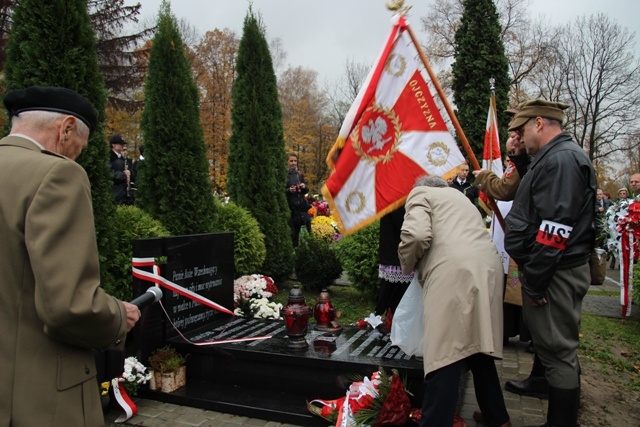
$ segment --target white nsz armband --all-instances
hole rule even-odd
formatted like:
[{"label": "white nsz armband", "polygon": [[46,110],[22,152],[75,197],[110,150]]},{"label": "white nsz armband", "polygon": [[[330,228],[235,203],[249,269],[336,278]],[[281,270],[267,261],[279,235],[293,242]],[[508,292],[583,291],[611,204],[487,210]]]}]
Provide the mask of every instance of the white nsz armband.
[{"label": "white nsz armband", "polygon": [[573,228],[564,224],[559,223],[547,220],[543,220],[538,231],[536,241],[543,245],[553,247],[562,250],[566,250],[566,244]]}]

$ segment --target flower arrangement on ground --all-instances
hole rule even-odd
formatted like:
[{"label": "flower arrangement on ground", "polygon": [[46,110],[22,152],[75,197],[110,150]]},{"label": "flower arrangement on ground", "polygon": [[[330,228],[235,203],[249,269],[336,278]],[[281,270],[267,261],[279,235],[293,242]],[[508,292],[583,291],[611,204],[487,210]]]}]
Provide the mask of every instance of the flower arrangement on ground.
[{"label": "flower arrangement on ground", "polygon": [[331,242],[336,240],[336,234],[340,235],[337,228],[337,224],[331,217],[325,216],[317,216],[312,220],[311,225],[313,234],[327,241]]},{"label": "flower arrangement on ground", "polygon": [[320,216],[324,216],[328,217],[330,216],[330,212],[328,203],[325,201],[318,201],[313,203],[314,208],[315,207],[317,215]]},{"label": "flower arrangement on ground", "polygon": [[419,411],[412,410],[405,384],[400,377],[397,370],[392,370],[390,375],[386,372],[381,368],[371,375],[371,379],[365,377],[360,381],[355,381],[351,384],[344,397],[330,401],[317,399],[307,403],[308,411],[325,419],[338,426],[404,426],[412,414],[418,415]]},{"label": "flower arrangement on ground", "polygon": [[[640,240],[640,201],[631,199],[617,201],[610,206],[606,213],[606,228],[608,232],[607,247],[607,251],[619,259],[620,255],[621,237],[623,231],[633,231],[636,243]],[[635,254],[636,260],[638,251],[636,249]]]},{"label": "flower arrangement on ground", "polygon": [[254,274],[252,275],[242,276],[234,281],[234,300],[235,308],[234,313],[239,316],[270,319],[281,319],[280,312],[282,308],[282,304],[274,302],[271,299],[278,293],[278,289],[271,278],[263,275]]},{"label": "flower arrangement on ground", "polygon": [[[145,384],[151,380],[151,374],[143,364],[138,361],[136,357],[127,357],[124,362],[124,370],[122,374],[117,380],[126,391],[129,396],[136,396],[139,386]],[[111,385],[110,381],[100,383],[100,392],[101,396],[107,396]]]},{"label": "flower arrangement on ground", "polygon": [[629,316],[631,312],[633,288],[633,274],[634,261],[638,261],[640,234],[640,200],[629,199],[615,202],[608,210],[606,216],[606,221],[608,233],[607,250],[615,257],[620,260],[621,302],[623,316]]},{"label": "flower arrangement on ground", "polygon": [[139,386],[147,383],[151,379],[151,375],[143,364],[138,361],[136,357],[129,357],[125,359],[124,368],[124,372],[118,380],[125,389],[129,396],[136,396]]}]

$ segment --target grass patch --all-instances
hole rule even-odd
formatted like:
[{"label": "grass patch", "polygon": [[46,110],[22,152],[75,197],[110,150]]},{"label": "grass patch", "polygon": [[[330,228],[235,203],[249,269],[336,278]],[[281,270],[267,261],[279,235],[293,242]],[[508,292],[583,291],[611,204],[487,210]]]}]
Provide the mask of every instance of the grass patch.
[{"label": "grass patch", "polygon": [[629,373],[629,380],[624,384],[634,390],[640,391],[640,321],[633,319],[614,319],[583,313],[582,317],[579,353],[582,358],[587,361],[601,363],[603,372],[607,373],[611,371],[618,373]]},{"label": "grass patch", "polygon": [[[352,286],[340,286],[334,285],[327,288],[331,296],[332,303],[338,315],[337,320],[343,325],[349,325],[369,315],[375,309],[375,301],[374,296],[370,293],[363,292]],[[278,284],[279,291],[274,300],[284,305],[286,305],[289,292],[292,287],[300,282],[292,281],[287,281]],[[317,301],[320,292],[303,288],[303,292],[305,296],[305,301],[307,305],[313,308]]]},{"label": "grass patch", "polygon": [[620,295],[620,291],[596,290],[589,290],[586,294],[593,296],[605,296],[609,297],[618,296]]}]

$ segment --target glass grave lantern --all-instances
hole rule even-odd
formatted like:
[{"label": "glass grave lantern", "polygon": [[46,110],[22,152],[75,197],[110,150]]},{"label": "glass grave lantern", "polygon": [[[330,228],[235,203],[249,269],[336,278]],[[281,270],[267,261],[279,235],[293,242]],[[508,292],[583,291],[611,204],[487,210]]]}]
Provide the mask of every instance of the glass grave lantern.
[{"label": "glass grave lantern", "polygon": [[281,311],[285,324],[286,333],[289,339],[286,346],[287,350],[294,351],[303,351],[307,349],[309,345],[305,338],[307,333],[309,319],[312,314],[311,308],[305,304],[305,298],[299,285],[294,285],[289,294],[287,304]]},{"label": "glass grave lantern", "polygon": [[335,329],[336,325],[334,321],[336,317],[335,309],[331,301],[331,297],[327,289],[322,289],[314,309],[313,315],[316,322],[315,330],[326,331]]}]

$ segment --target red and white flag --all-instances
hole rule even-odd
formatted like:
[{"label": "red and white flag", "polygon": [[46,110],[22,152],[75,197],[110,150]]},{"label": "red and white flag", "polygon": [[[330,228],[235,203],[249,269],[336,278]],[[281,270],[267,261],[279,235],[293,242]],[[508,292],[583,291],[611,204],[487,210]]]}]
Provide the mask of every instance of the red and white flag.
[{"label": "red and white flag", "polygon": [[[503,167],[500,150],[495,99],[493,93],[490,98],[490,104],[488,113],[484,138],[484,142],[482,168],[494,172],[500,179],[503,175]],[[488,206],[487,195],[481,191],[479,195],[480,205],[487,213],[491,214],[491,210]]]},{"label": "red and white flag", "polygon": [[458,166],[466,161],[455,143],[453,125],[445,107],[446,100],[441,99],[434,84],[420,59],[419,53],[410,36],[407,22],[403,16],[395,15],[393,27],[377,63],[371,71],[349,111],[327,160],[332,172],[322,190],[344,234],[349,234],[402,205],[418,177],[426,175],[453,176]]},{"label": "red and white flag", "polygon": [[[494,95],[492,94],[488,113],[485,133],[482,168],[494,172],[499,178],[503,177],[503,165],[499,141],[496,104]],[[507,274],[509,267],[509,256],[504,248],[504,231],[494,212],[491,220],[490,229],[490,235],[501,258],[505,274]],[[497,201],[496,204],[503,219],[508,214],[512,206],[512,202]],[[484,204],[483,209],[487,204],[487,195],[480,191],[480,201]]]},{"label": "red and white flag", "polygon": [[494,172],[499,177],[503,177],[503,165],[501,155],[497,122],[497,117],[495,100],[495,96],[491,95],[490,104],[487,120],[484,142],[482,168]]}]

